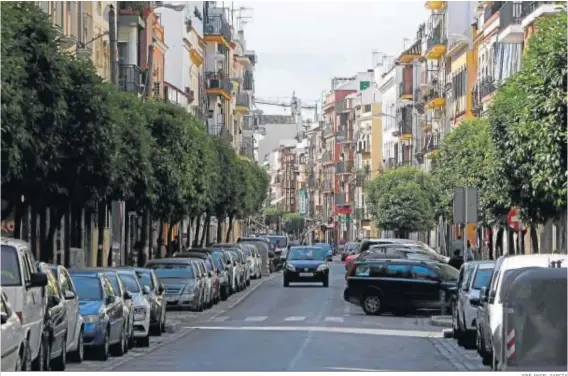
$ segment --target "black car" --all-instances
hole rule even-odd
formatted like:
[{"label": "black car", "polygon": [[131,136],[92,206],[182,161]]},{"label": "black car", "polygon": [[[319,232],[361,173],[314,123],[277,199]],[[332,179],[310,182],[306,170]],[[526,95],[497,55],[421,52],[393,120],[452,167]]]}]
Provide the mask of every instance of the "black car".
[{"label": "black car", "polygon": [[52,272],[46,263],[41,262],[37,265],[38,271],[47,275],[48,282],[44,291],[46,302],[44,316],[44,328],[42,336],[43,346],[43,353],[38,356],[40,370],[48,371],[52,369],[58,371],[64,371],[66,367],[67,359],[66,360],[67,344],[66,345],[68,325],[67,318],[67,309],[65,303],[65,299]]},{"label": "black car", "polygon": [[324,251],[320,247],[304,246],[291,247],[287,255],[283,276],[283,281],[284,287],[288,287],[290,282],[322,282],[324,287],[329,287],[329,268]]},{"label": "black car", "polygon": [[361,306],[367,315],[376,315],[385,312],[391,312],[402,315],[420,309],[440,309],[448,294],[455,290],[459,274],[458,270],[444,263],[433,261],[427,261],[404,259],[394,260],[389,259],[357,261],[347,274],[347,286],[344,292],[344,299],[349,302]]}]

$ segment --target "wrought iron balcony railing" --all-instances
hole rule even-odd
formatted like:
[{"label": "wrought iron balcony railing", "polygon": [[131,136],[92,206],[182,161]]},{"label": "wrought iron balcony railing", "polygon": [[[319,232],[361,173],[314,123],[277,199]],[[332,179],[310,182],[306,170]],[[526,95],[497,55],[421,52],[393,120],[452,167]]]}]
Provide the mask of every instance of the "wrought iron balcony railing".
[{"label": "wrought iron balcony railing", "polygon": [[204,35],[221,36],[229,43],[232,39],[230,27],[228,23],[223,16],[219,15],[210,15],[204,18]]},{"label": "wrought iron balcony railing", "polygon": [[251,100],[250,101],[250,96],[246,93],[239,92],[241,93],[237,93],[236,100],[236,105],[239,106],[250,108]]},{"label": "wrought iron balcony railing", "polygon": [[522,20],[522,7],[524,3],[510,1],[506,1],[499,11],[500,15],[500,22],[499,24],[500,28],[504,29],[510,25],[516,24],[520,24]]},{"label": "wrought iron balcony railing", "polygon": [[351,161],[340,161],[342,162],[338,162],[336,166],[336,174],[350,174],[353,168],[353,162]]},{"label": "wrought iron balcony railing", "polygon": [[219,73],[211,72],[206,72],[205,75],[207,85],[207,89],[220,89],[229,94],[231,93],[232,89],[232,84],[231,79],[223,74]]},{"label": "wrought iron balcony railing", "polygon": [[139,94],[143,92],[144,87],[142,77],[142,73],[140,69],[137,65],[131,65],[119,64],[119,75],[118,80],[120,89],[127,92]]},{"label": "wrought iron balcony railing", "polygon": [[335,205],[345,205],[347,202],[346,198],[346,194],[344,193],[336,193],[335,196]]}]

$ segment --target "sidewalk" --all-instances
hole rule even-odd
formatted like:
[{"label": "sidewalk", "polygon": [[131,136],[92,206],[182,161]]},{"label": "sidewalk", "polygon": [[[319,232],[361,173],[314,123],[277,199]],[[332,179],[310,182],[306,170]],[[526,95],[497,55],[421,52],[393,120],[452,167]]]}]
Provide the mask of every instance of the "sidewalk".
[{"label": "sidewalk", "polygon": [[445,315],[443,316],[432,316],[430,319],[430,324],[434,326],[446,328],[452,328],[452,316],[450,315]]}]

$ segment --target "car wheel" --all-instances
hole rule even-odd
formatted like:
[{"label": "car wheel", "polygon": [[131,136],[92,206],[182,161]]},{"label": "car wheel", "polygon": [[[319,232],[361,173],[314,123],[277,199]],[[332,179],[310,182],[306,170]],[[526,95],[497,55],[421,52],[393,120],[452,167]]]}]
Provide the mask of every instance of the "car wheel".
[{"label": "car wheel", "polygon": [[329,277],[327,277],[323,282],[323,287],[329,287]]},{"label": "car wheel", "polygon": [[150,336],[149,334],[139,339],[139,343],[141,347],[149,347],[150,345]]},{"label": "car wheel", "polygon": [[53,360],[53,365],[52,369],[56,371],[64,371],[66,367],[67,360],[66,353],[66,343],[67,333],[64,333],[63,336],[61,348],[62,348],[60,356]]},{"label": "car wheel", "polygon": [[77,347],[75,351],[74,351],[70,354],[71,360],[77,363],[81,363],[83,361],[84,357],[84,347],[83,334],[83,330],[82,328],[78,335],[77,342]]},{"label": "car wheel", "polygon": [[[50,351],[49,347],[49,343],[43,334],[40,341],[40,346],[37,357],[32,361],[31,370],[36,371],[42,371],[46,370],[46,350]],[[49,358],[50,352],[47,352]],[[30,358],[31,356],[31,348],[30,350]]]},{"label": "car wheel", "polygon": [[368,315],[377,315],[381,313],[382,307],[381,297],[375,292],[368,293],[363,299],[362,306],[364,312]]},{"label": "car wheel", "polygon": [[101,344],[97,350],[99,359],[104,361],[108,360],[110,351],[110,346],[109,341],[110,341],[109,337],[109,333],[110,329],[108,327],[105,331],[104,340],[103,344]]},{"label": "car wheel", "polygon": [[121,356],[125,354],[126,352],[126,331],[123,326],[120,336],[120,338],[119,342],[114,345],[113,344],[112,352],[114,356]]},{"label": "car wheel", "polygon": [[458,322],[457,311],[456,302],[454,301],[452,301],[452,323],[453,337],[454,339],[458,339],[459,335]]},{"label": "car wheel", "polygon": [[45,344],[43,348],[44,349],[43,354],[41,366],[41,371],[51,371],[51,352],[52,348],[51,343],[50,341],[46,339]]},{"label": "car wheel", "polygon": [[458,341],[457,341],[459,346],[465,347],[467,343],[467,335],[466,331],[462,328],[461,321],[458,314],[458,325]]}]

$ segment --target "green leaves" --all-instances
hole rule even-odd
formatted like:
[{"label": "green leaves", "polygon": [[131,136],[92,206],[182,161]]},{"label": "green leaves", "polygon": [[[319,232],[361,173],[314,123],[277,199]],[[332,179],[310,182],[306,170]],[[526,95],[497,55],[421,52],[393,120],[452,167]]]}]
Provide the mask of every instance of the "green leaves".
[{"label": "green leaves", "polygon": [[305,220],[303,216],[298,213],[286,213],[283,218],[283,230],[288,233],[293,234],[299,234],[304,228],[305,224]]},{"label": "green leaves", "polygon": [[367,187],[367,203],[371,214],[375,219],[379,228],[394,231],[403,234],[420,230],[429,230],[434,224],[434,208],[438,200],[438,190],[435,180],[428,174],[421,170],[414,167],[404,167],[383,173],[374,179]]}]

